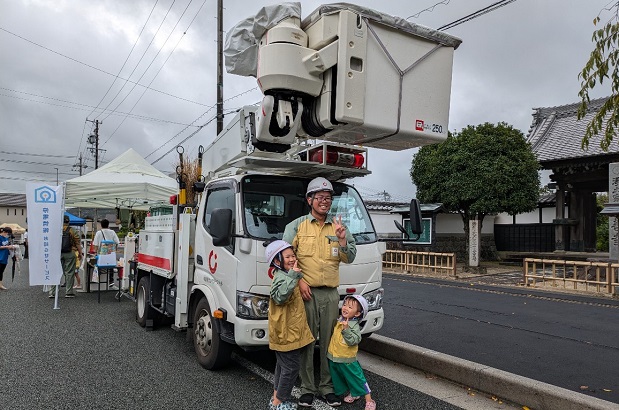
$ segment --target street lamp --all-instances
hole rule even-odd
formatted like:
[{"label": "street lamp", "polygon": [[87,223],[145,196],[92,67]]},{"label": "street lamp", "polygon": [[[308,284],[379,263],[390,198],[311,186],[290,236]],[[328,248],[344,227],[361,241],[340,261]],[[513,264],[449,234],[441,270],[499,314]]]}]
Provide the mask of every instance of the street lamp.
[{"label": "street lamp", "polygon": [[58,187],[59,183],[59,179],[58,174],[59,176],[58,171],[59,169],[55,167],[56,173],[56,184]]}]

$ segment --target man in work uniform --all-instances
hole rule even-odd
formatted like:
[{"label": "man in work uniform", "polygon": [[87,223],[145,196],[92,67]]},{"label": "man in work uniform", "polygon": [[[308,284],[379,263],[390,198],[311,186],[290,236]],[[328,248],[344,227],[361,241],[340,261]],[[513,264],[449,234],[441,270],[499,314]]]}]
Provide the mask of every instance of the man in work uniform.
[{"label": "man in work uniform", "polygon": [[[69,234],[71,239],[71,250],[66,252],[61,252],[61,263],[63,271],[63,275],[65,280],[65,297],[70,298],[75,297],[75,291],[73,288],[77,258],[75,252],[76,250],[78,252],[80,257],[83,257],[83,252],[78,234],[69,226],[70,220],[69,216],[65,215],[63,221],[63,233],[65,232]],[[56,286],[52,286],[48,295],[50,299],[55,297]]]},{"label": "man in work uniform", "polygon": [[311,209],[310,213],[298,218],[287,225],[282,239],[291,244],[296,253],[299,267],[305,276],[298,283],[304,301],[308,323],[314,337],[319,340],[320,352],[320,377],[319,386],[315,385],[313,359],[315,342],[305,347],[301,354],[301,366],[300,370],[301,388],[300,406],[311,408],[315,395],[322,395],[330,406],[341,406],[341,399],[335,395],[327,360],[327,351],[334,325],[339,313],[339,296],[337,288],[339,284],[339,262],[352,263],[356,255],[356,246],[353,236],[342,223],[341,219],[328,215],[332,203],[334,191],[331,182],[319,176],[310,182],[307,189],[306,198]]}]

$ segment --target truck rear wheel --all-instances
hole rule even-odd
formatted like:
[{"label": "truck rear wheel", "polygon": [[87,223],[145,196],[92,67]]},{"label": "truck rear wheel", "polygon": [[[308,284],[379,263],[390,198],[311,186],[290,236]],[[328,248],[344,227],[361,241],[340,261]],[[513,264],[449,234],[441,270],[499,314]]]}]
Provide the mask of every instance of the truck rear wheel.
[{"label": "truck rear wheel", "polygon": [[150,278],[147,276],[143,276],[139,282],[136,291],[136,320],[141,327],[145,327],[148,320],[152,320],[154,327],[158,318],[159,313],[151,307],[149,303],[150,283]]},{"label": "truck rear wheel", "polygon": [[214,370],[225,366],[229,363],[233,346],[221,340],[221,338],[213,322],[214,321],[207,299],[203,297],[198,303],[194,314],[193,331],[193,342],[198,362],[203,367],[210,370]]}]

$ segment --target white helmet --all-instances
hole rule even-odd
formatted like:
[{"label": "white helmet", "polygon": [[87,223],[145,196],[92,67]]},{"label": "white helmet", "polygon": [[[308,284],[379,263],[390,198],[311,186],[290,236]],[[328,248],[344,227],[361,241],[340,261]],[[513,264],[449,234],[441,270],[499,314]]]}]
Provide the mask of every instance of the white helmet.
[{"label": "white helmet", "polygon": [[361,312],[361,316],[360,320],[364,320],[367,315],[368,311],[368,303],[366,299],[363,296],[359,295],[348,295],[344,298],[344,302],[348,299],[352,298],[356,299],[359,303],[361,307],[362,311]]},{"label": "white helmet", "polygon": [[322,177],[317,177],[312,180],[308,185],[306,196],[309,196],[314,193],[322,191],[329,191],[332,193],[334,193],[333,187],[330,181]]},{"label": "white helmet", "polygon": [[270,266],[275,256],[284,250],[293,246],[282,240],[277,240],[270,243],[266,248],[265,253],[265,258]]}]

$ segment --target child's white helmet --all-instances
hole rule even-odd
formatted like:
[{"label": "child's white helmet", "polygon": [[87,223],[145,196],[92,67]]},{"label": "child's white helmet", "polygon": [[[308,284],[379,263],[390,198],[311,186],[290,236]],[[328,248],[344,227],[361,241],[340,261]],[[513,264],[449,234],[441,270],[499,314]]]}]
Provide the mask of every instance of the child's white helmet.
[{"label": "child's white helmet", "polygon": [[265,257],[269,265],[270,265],[277,254],[288,248],[293,246],[282,240],[277,240],[270,243],[266,248],[265,253]]},{"label": "child's white helmet", "polygon": [[364,320],[367,315],[368,311],[368,303],[366,299],[363,296],[359,295],[348,295],[344,298],[344,302],[348,299],[352,298],[356,299],[359,303],[361,307],[361,316],[360,320]]}]

